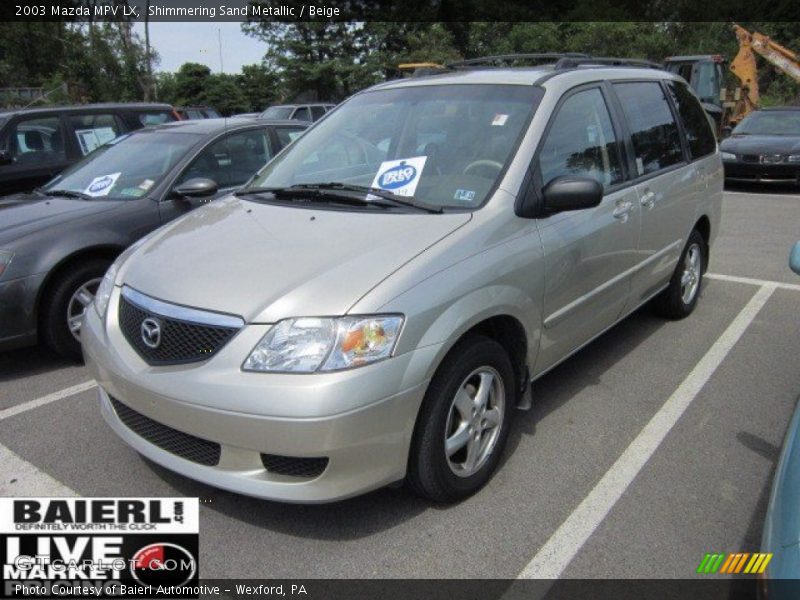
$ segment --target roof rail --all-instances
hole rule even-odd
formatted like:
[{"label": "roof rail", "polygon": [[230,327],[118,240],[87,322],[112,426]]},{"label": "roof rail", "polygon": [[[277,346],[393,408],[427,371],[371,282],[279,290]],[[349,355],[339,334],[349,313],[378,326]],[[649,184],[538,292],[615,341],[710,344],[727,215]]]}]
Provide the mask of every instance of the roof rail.
[{"label": "roof rail", "polygon": [[593,57],[586,55],[580,57],[566,57],[559,59],[554,68],[556,71],[574,68],[580,66],[622,66],[661,69],[663,66],[649,60],[611,57]]},{"label": "roof rail", "polygon": [[519,54],[509,54],[488,56],[469,59],[448,63],[445,67],[453,69],[467,67],[494,66],[498,66],[498,63],[508,63],[520,61],[533,62],[547,62],[556,63],[561,60],[570,59],[587,59],[591,58],[589,55],[581,53],[523,53]]}]

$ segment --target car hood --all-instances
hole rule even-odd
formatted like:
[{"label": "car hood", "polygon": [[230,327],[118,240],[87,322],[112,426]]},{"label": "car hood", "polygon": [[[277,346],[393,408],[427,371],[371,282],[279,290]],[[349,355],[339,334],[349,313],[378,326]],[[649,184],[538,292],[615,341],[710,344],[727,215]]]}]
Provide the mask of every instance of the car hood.
[{"label": "car hood", "polygon": [[66,222],[114,209],[116,205],[109,202],[55,197],[47,197],[36,194],[16,194],[0,198],[0,246],[28,234],[53,226],[62,225]]},{"label": "car hood", "polygon": [[443,214],[324,210],[264,204],[228,197],[192,212],[150,237],[122,266],[117,280],[141,292],[169,302],[238,315],[250,322],[270,323],[292,316],[344,315],[356,301],[404,264],[470,220],[470,213],[447,213]]},{"label": "car hood", "polygon": [[800,154],[800,137],[795,136],[759,135],[734,135],[721,142],[720,147],[721,151],[729,152],[739,154]]}]

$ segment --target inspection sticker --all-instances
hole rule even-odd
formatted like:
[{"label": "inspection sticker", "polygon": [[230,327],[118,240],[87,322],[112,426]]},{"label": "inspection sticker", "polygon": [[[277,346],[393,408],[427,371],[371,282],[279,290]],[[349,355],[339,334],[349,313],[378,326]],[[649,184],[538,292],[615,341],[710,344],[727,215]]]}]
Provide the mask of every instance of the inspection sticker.
[{"label": "inspection sticker", "polygon": [[107,196],[115,183],[122,173],[120,172],[110,174],[96,177],[92,180],[84,191],[88,195],[95,197]]},{"label": "inspection sticker", "polygon": [[509,114],[501,114],[499,113],[494,115],[492,122],[492,126],[504,126],[508,120]]},{"label": "inspection sticker", "polygon": [[385,161],[381,164],[371,186],[390,191],[401,196],[413,196],[419,181],[428,156],[413,157],[389,161]]}]

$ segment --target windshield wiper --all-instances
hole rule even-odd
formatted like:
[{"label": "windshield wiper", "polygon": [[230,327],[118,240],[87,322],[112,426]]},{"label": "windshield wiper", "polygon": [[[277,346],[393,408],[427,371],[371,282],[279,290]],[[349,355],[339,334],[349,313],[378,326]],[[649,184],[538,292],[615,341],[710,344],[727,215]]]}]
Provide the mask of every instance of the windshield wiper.
[{"label": "windshield wiper", "polygon": [[[387,207],[392,205],[408,207],[432,213],[443,213],[442,208],[434,206],[409,198],[397,195],[385,190],[364,186],[353,185],[336,182],[308,184],[298,184],[287,187],[260,187],[243,189],[236,192],[236,196],[244,196],[253,194],[270,193],[279,198],[324,200],[328,199],[360,206],[376,206]],[[389,202],[390,204],[373,200],[367,200],[367,196],[373,196]],[[353,193],[364,194],[364,198],[353,197]]]},{"label": "windshield wiper", "polygon": [[70,190],[61,189],[57,190],[42,190],[41,188],[37,188],[35,191],[42,194],[46,196],[59,196],[71,198],[77,198],[87,200],[94,198],[89,195],[82,192]]},{"label": "windshield wiper", "polygon": [[341,190],[341,191],[362,193],[384,199],[394,204],[418,209],[431,213],[442,213],[443,209],[439,207],[417,200],[412,197],[401,196],[380,188],[356,185],[337,182],[327,182],[329,183],[307,184],[299,184],[291,187],[295,188],[313,190]]},{"label": "windshield wiper", "polygon": [[353,206],[389,208],[391,204],[384,202],[369,201],[364,198],[355,197],[348,193],[340,193],[336,190],[324,190],[299,186],[281,187],[260,187],[243,189],[235,192],[236,196],[258,195],[267,193],[271,194],[277,199],[283,199],[301,202],[327,202],[343,204]]}]

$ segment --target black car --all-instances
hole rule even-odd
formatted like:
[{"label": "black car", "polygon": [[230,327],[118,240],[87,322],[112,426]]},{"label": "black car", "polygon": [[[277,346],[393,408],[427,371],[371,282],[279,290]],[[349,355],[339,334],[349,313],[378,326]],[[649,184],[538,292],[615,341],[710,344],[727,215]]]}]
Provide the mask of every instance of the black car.
[{"label": "black car", "polygon": [[131,104],[100,104],[76,106],[39,108],[0,112],[0,195],[29,190],[46,182],[65,168],[79,160],[97,147],[122,134],[148,126],[179,120],[171,105],[165,104],[135,103]]},{"label": "black car", "polygon": [[243,184],[307,126],[299,122],[219,119],[177,122],[126,134],[102,146],[35,192],[0,198],[0,349],[31,345],[40,339],[62,355],[80,357],[80,330],[82,319],[109,264],[128,246],[166,222]]},{"label": "black car", "polygon": [[744,181],[800,183],[800,107],[781,107],[762,109],[751,113],[732,131],[731,135],[720,144],[726,179]]}]

